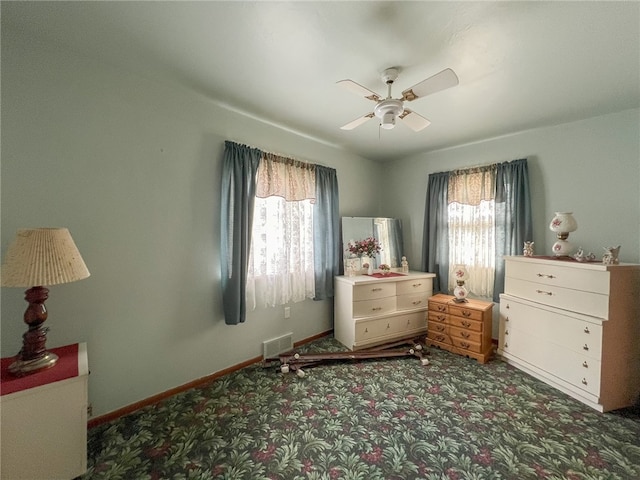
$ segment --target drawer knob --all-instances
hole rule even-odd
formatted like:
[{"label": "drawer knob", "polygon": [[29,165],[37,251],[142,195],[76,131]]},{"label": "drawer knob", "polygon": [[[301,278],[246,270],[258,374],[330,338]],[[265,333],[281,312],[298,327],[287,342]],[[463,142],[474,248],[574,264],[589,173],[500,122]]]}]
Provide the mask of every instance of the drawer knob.
[{"label": "drawer knob", "polygon": [[461,342],[460,344],[463,348],[468,349],[469,349],[470,345],[469,343],[465,342]]},{"label": "drawer knob", "polygon": [[465,310],[463,310],[462,313],[462,315],[466,317],[470,317],[472,314],[472,312]]},{"label": "drawer knob", "polygon": [[505,330],[505,335],[504,333],[505,336],[509,335],[509,331],[507,330]]},{"label": "drawer knob", "polygon": [[537,275],[538,277],[542,277],[551,279],[556,278],[554,275],[538,273]]},{"label": "drawer knob", "polygon": [[464,338],[468,339],[470,336],[471,335],[467,332],[461,332],[461,336]]},{"label": "drawer knob", "polygon": [[553,294],[552,292],[540,290],[536,290],[536,293],[541,294],[552,296]]},{"label": "drawer knob", "polygon": [[589,351],[589,347],[586,343],[583,347],[583,350],[588,351]]},{"label": "drawer knob", "polygon": [[373,306],[372,311],[377,311],[382,310],[382,307],[374,307]]},{"label": "drawer knob", "polygon": [[445,326],[443,325],[436,325],[436,330],[440,332],[443,332],[445,330]]},{"label": "drawer knob", "polygon": [[439,305],[438,304],[437,309],[442,312],[446,311],[446,306]]},{"label": "drawer knob", "polygon": [[378,288],[380,287],[376,288],[372,288],[371,291],[373,292],[382,291],[382,288]]},{"label": "drawer knob", "polygon": [[509,316],[505,317],[505,322],[508,322],[509,321],[509,317],[507,317]]},{"label": "drawer knob", "polygon": [[423,284],[419,283],[415,283],[411,286],[415,287],[419,287]]},{"label": "drawer knob", "polygon": [[510,309],[510,305],[508,304],[507,303],[505,308],[507,309]]},{"label": "drawer knob", "polygon": [[390,329],[390,323],[387,324],[387,329]]},{"label": "drawer knob", "polygon": [[471,322],[466,321],[462,321],[461,323],[465,328],[469,328],[471,326]]},{"label": "drawer knob", "polygon": [[443,342],[445,339],[445,337],[441,335],[437,335],[436,338],[437,341]]},{"label": "drawer knob", "polygon": [[581,382],[582,384],[587,385],[588,385],[588,383],[586,379],[584,377]]},{"label": "drawer knob", "polygon": [[365,328],[365,333],[368,333],[368,328]]},{"label": "drawer knob", "polygon": [[423,302],[420,300],[416,300],[418,301],[413,301],[412,304],[415,305],[419,305]]},{"label": "drawer knob", "polygon": [[508,343],[505,343],[504,347],[505,349],[508,348]]},{"label": "drawer knob", "polygon": [[589,334],[590,332],[589,328],[587,327],[584,328],[584,333]]},{"label": "drawer knob", "polygon": [[584,361],[582,365],[584,368],[588,368],[588,364],[587,361]]}]

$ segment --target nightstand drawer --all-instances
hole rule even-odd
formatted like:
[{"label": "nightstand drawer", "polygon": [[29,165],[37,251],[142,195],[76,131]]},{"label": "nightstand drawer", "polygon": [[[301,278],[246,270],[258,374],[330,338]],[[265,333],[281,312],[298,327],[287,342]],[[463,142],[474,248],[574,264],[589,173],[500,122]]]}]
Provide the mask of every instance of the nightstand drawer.
[{"label": "nightstand drawer", "polygon": [[448,304],[430,301],[428,303],[428,307],[430,311],[433,311],[441,313],[448,313]]},{"label": "nightstand drawer", "polygon": [[450,336],[446,333],[434,332],[436,331],[429,330],[427,335],[428,339],[433,341],[436,342],[444,344],[452,345],[452,341]]},{"label": "nightstand drawer", "polygon": [[481,321],[471,320],[467,318],[463,318],[451,315],[449,315],[449,321],[450,325],[467,330],[470,330],[479,332],[483,330],[483,322]]},{"label": "nightstand drawer", "polygon": [[449,332],[451,327],[446,323],[442,323],[430,322],[428,325],[428,330],[431,332],[440,333],[444,333],[449,334]]},{"label": "nightstand drawer", "polygon": [[480,310],[468,308],[464,306],[453,305],[449,305],[449,313],[451,316],[455,316],[471,320],[481,321],[483,317],[483,312]]},{"label": "nightstand drawer", "polygon": [[449,318],[448,314],[444,313],[435,312],[430,310],[428,313],[428,318],[430,323],[448,323]]},{"label": "nightstand drawer", "polygon": [[451,337],[451,340],[454,346],[466,351],[476,353],[481,353],[482,351],[481,344],[457,337]]},{"label": "nightstand drawer", "polygon": [[449,331],[451,336],[454,337],[460,338],[464,340],[474,342],[480,344],[482,340],[482,335],[480,331],[474,331],[466,329],[456,327],[452,326]]}]

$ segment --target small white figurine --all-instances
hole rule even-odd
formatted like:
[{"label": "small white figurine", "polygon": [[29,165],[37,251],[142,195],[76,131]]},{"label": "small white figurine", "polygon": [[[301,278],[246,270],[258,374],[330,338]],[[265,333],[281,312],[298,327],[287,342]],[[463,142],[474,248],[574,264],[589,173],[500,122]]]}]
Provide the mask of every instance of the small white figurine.
[{"label": "small white figurine", "polygon": [[589,254],[585,255],[582,247],[579,247],[577,253],[573,255],[573,257],[576,261],[583,262],[589,262],[595,260],[595,256],[593,253],[589,252]]},{"label": "small white figurine", "polygon": [[409,266],[406,256],[402,256],[401,265],[402,269],[402,273],[408,273],[409,271]]},{"label": "small white figurine", "polygon": [[603,256],[602,263],[606,265],[612,265],[620,263],[618,257],[621,246],[620,245],[616,247],[603,247],[605,253]]},{"label": "small white figurine", "polygon": [[524,244],[523,251],[523,255],[527,257],[532,257],[534,254],[534,242],[532,241],[525,241]]}]

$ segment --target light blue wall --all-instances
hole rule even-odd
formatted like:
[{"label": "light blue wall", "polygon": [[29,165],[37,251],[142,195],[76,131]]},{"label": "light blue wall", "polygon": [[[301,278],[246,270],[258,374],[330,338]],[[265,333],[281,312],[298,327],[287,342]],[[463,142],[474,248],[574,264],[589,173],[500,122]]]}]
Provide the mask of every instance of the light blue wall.
[{"label": "light blue wall", "polygon": [[[572,209],[581,227],[571,237],[599,254],[601,245],[622,243],[622,260],[639,261],[640,163],[638,149],[638,110],[631,111],[413,157],[390,165],[378,165],[333,147],[229,111],[190,91],[135,76],[108,66],[2,30],[2,89],[1,248],[3,253],[19,227],[68,226],[92,274],[88,280],[52,287],[48,303],[49,346],[87,341],[91,371],[90,400],[98,416],[262,354],[261,341],[291,331],[297,341],[332,328],[332,302],[303,302],[291,306],[291,319],[285,320],[281,308],[252,312],[245,324],[233,327],[223,323],[219,282],[219,176],[223,142],[227,139],[338,169],[342,216],[396,216],[402,218],[407,251],[412,267],[419,267],[426,180],[431,171],[530,157],[537,248],[551,247],[553,236],[545,227],[554,210]],[[25,326],[21,319],[26,306],[21,289],[2,288],[0,348],[3,357],[17,353]],[[389,188],[372,190],[383,174]]]},{"label": "light blue wall", "polygon": [[[293,331],[295,341],[332,329],[332,301],[308,301],[291,305],[291,318],[285,321],[283,307],[251,312],[245,325],[225,326],[221,308],[219,241],[219,179],[224,140],[231,140],[337,169],[342,214],[374,216],[378,200],[367,186],[378,180],[375,164],[332,147],[223,109],[195,93],[131,75],[91,59],[84,59],[2,30],[2,98],[1,237],[2,255],[18,228],[48,226],[68,227],[92,275],[84,281],[49,288],[49,347],[87,341],[91,374],[90,393],[94,414],[101,415],[242,362],[262,355],[262,341]],[[16,355],[25,329],[23,289],[2,288],[1,349],[3,357]]]},{"label": "light blue wall", "polygon": [[632,109],[621,112],[570,123],[538,129],[434,152],[419,154],[395,163],[388,173],[389,186],[381,215],[402,217],[406,253],[411,264],[421,265],[422,259],[421,249],[426,188],[429,174],[464,167],[528,158],[533,211],[535,254],[549,255],[555,239],[548,226],[555,211],[573,211],[578,224],[578,230],[570,235],[569,241],[601,258],[604,246],[622,245],[620,259],[627,262],[640,262],[640,110]]}]

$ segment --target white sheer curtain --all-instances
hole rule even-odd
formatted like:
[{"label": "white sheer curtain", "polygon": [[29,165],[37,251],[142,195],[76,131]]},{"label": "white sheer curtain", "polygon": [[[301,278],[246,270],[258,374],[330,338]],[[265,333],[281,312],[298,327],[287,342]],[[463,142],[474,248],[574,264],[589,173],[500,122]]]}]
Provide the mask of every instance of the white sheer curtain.
[{"label": "white sheer curtain", "polygon": [[[457,264],[465,264],[470,278],[464,283],[470,293],[477,296],[493,297],[495,266],[495,187],[496,170],[495,165],[485,167],[456,171],[449,177],[448,194],[449,261],[450,269]],[[455,287],[455,277],[449,272],[449,291]]]},{"label": "white sheer curtain", "polygon": [[315,296],[315,286],[313,236],[313,204],[315,200],[315,166],[270,154],[264,154],[257,172],[257,185],[246,291],[247,307],[251,308],[281,305],[291,302],[298,302]]}]

